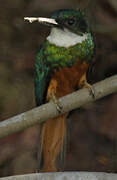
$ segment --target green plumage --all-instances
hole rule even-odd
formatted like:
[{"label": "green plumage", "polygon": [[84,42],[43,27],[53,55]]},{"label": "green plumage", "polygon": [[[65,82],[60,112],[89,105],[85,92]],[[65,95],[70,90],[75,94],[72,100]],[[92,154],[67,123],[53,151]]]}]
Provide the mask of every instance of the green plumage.
[{"label": "green plumage", "polygon": [[[60,24],[66,26],[64,27],[69,27],[67,28],[73,30],[71,31],[77,34],[81,34],[87,31],[88,32],[90,31],[87,20],[85,18],[85,14],[80,9],[76,10],[71,9],[63,10],[65,9],[57,11],[51,16],[51,17],[55,19],[56,19],[56,21]],[[70,27],[68,23],[68,20],[70,20],[74,19],[75,16],[76,21],[74,25],[75,26]]]},{"label": "green plumage", "polygon": [[46,91],[47,93],[47,88],[49,81],[50,77],[49,79],[49,72],[50,68],[44,63],[43,48],[40,48],[40,50],[36,60],[36,66],[35,81],[35,97],[36,103],[38,106],[44,103],[45,99]]},{"label": "green plumage", "polygon": [[92,37],[90,33],[88,35],[88,39],[79,44],[72,46],[68,48],[62,47],[58,47],[52,44],[51,44],[47,41],[45,42],[44,47],[45,47],[44,50],[43,54],[46,59],[46,64],[50,66],[51,66],[52,70],[54,68],[66,67],[66,66],[70,67],[74,65],[76,61],[76,59],[78,56],[82,63],[83,59],[84,60],[88,63],[90,63],[91,60],[94,52],[94,45]]}]

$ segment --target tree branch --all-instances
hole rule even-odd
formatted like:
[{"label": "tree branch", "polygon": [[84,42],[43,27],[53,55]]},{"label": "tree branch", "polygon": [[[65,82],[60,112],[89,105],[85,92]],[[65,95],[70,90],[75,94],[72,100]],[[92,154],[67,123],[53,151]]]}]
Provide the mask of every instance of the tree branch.
[{"label": "tree branch", "polygon": [[[18,115],[8,119],[1,122],[0,123],[0,138],[5,137],[12,134],[23,130],[27,128],[37,124],[46,121],[46,120],[57,116],[60,115],[57,110],[55,104],[54,106],[53,102],[49,102],[49,103],[43,105],[39,107],[37,107],[31,110]],[[63,110],[62,114],[66,112],[68,112],[72,110],[80,107],[86,104],[87,103],[92,102],[103,97],[113,93],[117,91],[117,75],[115,75],[111,77],[97,83],[93,85],[93,87],[95,91],[95,99],[90,95],[88,89],[85,88],[68,95],[65,96],[59,99],[61,104],[63,108]]]},{"label": "tree branch", "polygon": [[85,172],[87,171],[83,172],[78,171],[74,172],[76,171],[71,171],[69,172],[63,172],[41,173],[37,173],[29,174],[19,175],[11,176],[0,178],[0,180],[22,180],[20,179],[25,180],[48,180],[48,179],[56,180],[60,179],[58,180],[72,180],[70,179],[77,180],[116,180],[117,178],[117,174],[115,173],[98,172]]}]

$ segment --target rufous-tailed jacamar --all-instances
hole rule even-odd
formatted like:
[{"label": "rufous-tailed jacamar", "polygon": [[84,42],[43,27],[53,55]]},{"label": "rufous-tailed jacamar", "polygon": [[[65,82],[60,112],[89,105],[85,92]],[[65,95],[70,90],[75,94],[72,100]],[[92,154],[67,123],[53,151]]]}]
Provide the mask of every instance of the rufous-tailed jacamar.
[{"label": "rufous-tailed jacamar", "polygon": [[[53,100],[55,103],[58,110],[61,108],[57,99],[67,94],[74,92],[76,87],[80,88],[85,87],[92,88],[87,82],[86,75],[88,69],[93,62],[94,47],[94,43],[92,35],[87,21],[84,14],[81,10],[65,9],[54,12],[51,18],[31,17],[24,18],[30,22],[37,21],[43,24],[50,26],[51,30],[50,34],[42,45],[37,56],[36,61],[36,67],[35,90],[36,103],[38,107],[39,106],[44,103],[48,101]],[[67,127],[66,120],[68,113],[64,113],[66,114],[60,115],[56,118],[50,119],[45,122],[42,126],[41,133],[41,145],[39,155],[40,153],[39,171],[48,172],[60,171],[63,170],[65,143],[66,145],[66,131]]]}]

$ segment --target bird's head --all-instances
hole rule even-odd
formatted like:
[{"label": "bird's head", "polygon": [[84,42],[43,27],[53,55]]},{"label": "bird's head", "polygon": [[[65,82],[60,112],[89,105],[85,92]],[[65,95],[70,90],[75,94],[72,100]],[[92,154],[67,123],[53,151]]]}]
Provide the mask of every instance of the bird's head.
[{"label": "bird's head", "polygon": [[27,20],[32,23],[33,21],[37,21],[42,24],[52,27],[54,27],[59,28],[64,30],[65,28],[74,33],[79,35],[83,35],[84,33],[88,33],[89,31],[89,27],[86,19],[85,18],[84,12],[83,12],[79,9],[76,10],[72,9],[61,9],[63,10],[58,10],[54,12],[50,18],[38,17],[39,18],[31,17],[27,17],[23,19]]},{"label": "bird's head", "polygon": [[42,24],[52,27],[51,33],[50,34],[47,38],[47,39],[49,42],[58,46],[62,46],[67,47],[74,45],[78,43],[83,43],[81,42],[88,38],[88,36],[87,36],[90,31],[89,28],[89,26],[85,17],[84,13],[80,10],[66,9],[61,9],[63,10],[58,10],[52,14],[53,15],[49,18],[37,17],[38,18],[32,17],[27,17],[23,19],[27,20],[31,22],[36,21],[37,21]]},{"label": "bird's head", "polygon": [[84,13],[80,10],[66,9],[64,10],[59,10],[52,14],[51,18],[55,21],[55,25],[54,23],[50,24],[52,23],[47,23],[48,25],[53,26],[60,28],[64,30],[66,28],[70,31],[74,33],[82,36],[84,33],[88,33],[89,32],[89,28],[86,18],[85,20],[85,16]]}]

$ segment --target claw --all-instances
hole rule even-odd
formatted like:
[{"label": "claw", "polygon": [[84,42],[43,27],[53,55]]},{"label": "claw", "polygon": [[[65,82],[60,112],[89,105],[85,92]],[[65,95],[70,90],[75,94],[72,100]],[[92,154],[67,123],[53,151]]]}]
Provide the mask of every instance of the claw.
[{"label": "claw", "polygon": [[82,75],[84,76],[82,76],[78,85],[79,88],[88,88],[90,94],[94,99],[95,97],[95,91],[92,85],[90,85],[87,81],[86,74],[86,73]]},{"label": "claw", "polygon": [[90,91],[90,96],[91,94],[94,99],[95,97],[95,91],[93,87],[94,86],[91,86]]},{"label": "claw", "polygon": [[52,100],[56,106],[57,111],[60,113],[62,112],[62,107],[58,99],[55,95],[56,94],[52,93]]},{"label": "claw", "polygon": [[84,85],[84,87],[88,88],[90,94],[94,99],[95,97],[95,91],[92,85],[91,85],[87,82],[85,82]]},{"label": "claw", "polygon": [[57,105],[56,103],[56,107],[59,113],[63,112],[62,111],[62,107],[59,102]]},{"label": "claw", "polygon": [[95,97],[95,91],[92,85],[89,89],[90,93],[90,94],[94,99]]}]

